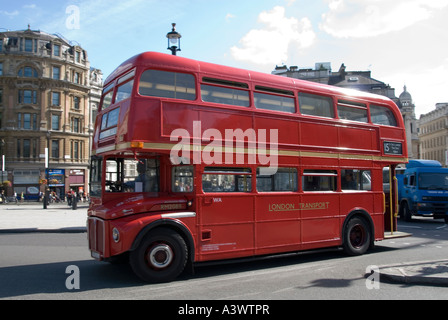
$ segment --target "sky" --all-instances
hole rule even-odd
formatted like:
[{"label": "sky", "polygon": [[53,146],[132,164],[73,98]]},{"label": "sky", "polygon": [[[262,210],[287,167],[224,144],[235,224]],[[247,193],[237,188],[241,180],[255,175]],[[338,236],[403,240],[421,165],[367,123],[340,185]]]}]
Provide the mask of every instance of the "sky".
[{"label": "sky", "polygon": [[278,65],[297,66],[301,68],[314,68],[316,62],[331,62],[332,71],[338,71],[343,62],[349,71],[371,71],[371,77],[394,87],[396,96],[402,94],[405,84],[415,103],[417,117],[434,110],[436,103],[448,102],[448,5],[448,0],[176,0],[57,0],[0,0],[0,31],[11,30],[25,30],[30,23],[32,30],[40,30],[51,34],[58,33],[87,51],[91,66],[102,70],[105,78],[123,61],[136,54],[146,51],[168,52],[166,35],[171,29],[171,23],[175,22],[177,31],[182,35],[180,56],[230,66],[269,73]]}]

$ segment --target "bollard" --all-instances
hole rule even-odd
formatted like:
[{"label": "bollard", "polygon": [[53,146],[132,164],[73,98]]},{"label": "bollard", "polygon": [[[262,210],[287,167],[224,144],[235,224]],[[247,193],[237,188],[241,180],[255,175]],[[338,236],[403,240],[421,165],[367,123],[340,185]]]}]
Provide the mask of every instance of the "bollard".
[{"label": "bollard", "polygon": [[77,196],[75,196],[77,195],[73,196],[72,201],[72,210],[76,210],[77,208]]}]

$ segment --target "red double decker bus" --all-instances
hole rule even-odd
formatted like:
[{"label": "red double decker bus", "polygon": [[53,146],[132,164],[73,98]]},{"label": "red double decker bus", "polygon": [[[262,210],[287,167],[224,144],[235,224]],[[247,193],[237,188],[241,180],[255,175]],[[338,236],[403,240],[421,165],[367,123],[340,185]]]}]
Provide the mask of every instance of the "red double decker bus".
[{"label": "red double decker bus", "polygon": [[388,167],[393,174],[396,165],[407,161],[406,136],[400,111],[390,98],[299,80],[212,64],[160,53],[147,52],[134,56],[122,64],[107,78],[95,126],[91,164],[90,199],[88,223],[89,248],[93,257],[99,260],[128,259],[135,273],[145,281],[168,281],[174,279],[188,266],[207,261],[258,256],[330,247],[342,247],[350,255],[364,254],[377,241],[385,238],[385,230],[395,231],[395,188],[386,196],[383,190],[383,168]]}]

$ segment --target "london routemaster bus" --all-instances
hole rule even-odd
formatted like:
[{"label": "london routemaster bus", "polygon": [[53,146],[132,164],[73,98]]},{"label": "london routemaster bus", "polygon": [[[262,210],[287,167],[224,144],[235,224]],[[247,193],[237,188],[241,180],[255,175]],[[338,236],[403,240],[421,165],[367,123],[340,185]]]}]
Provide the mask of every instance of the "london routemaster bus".
[{"label": "london routemaster bus", "polygon": [[331,247],[342,247],[349,255],[361,255],[396,229],[394,187],[388,196],[383,192],[383,168],[388,166],[392,174],[397,164],[407,162],[406,135],[400,111],[391,100],[382,96],[289,78],[217,65],[160,53],[147,52],[135,56],[121,64],[106,80],[95,126],[92,151],[90,191],[91,203],[88,213],[89,248],[94,259],[109,261],[127,258],[133,270],[142,280],[154,282],[174,280],[185,268],[202,262],[261,256]]}]

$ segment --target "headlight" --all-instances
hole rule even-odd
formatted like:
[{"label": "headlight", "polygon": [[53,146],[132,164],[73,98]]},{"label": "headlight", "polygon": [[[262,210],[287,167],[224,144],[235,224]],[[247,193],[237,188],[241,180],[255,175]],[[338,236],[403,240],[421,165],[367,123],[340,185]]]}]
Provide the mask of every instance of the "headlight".
[{"label": "headlight", "polygon": [[117,228],[114,227],[112,231],[112,237],[115,242],[118,242],[120,239],[120,234]]}]

